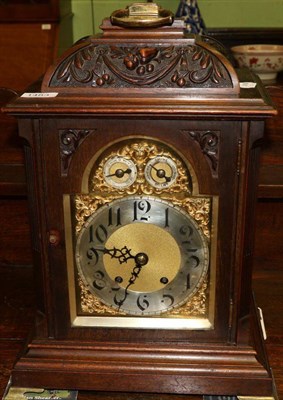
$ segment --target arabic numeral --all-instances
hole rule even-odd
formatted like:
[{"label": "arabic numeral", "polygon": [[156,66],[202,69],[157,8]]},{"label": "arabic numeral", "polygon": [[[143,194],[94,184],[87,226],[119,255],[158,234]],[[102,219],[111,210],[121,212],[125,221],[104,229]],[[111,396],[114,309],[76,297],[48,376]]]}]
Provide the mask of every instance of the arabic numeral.
[{"label": "arabic numeral", "polygon": [[96,271],[94,275],[93,287],[99,290],[105,289],[106,283],[104,279],[105,276],[103,272],[101,271]]},{"label": "arabic numeral", "polygon": [[193,226],[188,225],[184,225],[180,227],[179,231],[181,235],[186,237],[188,243],[189,240],[190,241],[193,235],[194,231],[192,227]]},{"label": "arabic numeral", "polygon": [[103,243],[107,240],[108,234],[107,230],[104,225],[101,224],[96,227],[95,229],[93,225],[92,224],[89,228],[89,243],[91,243],[95,241],[95,238],[98,242]]},{"label": "arabic numeral", "polygon": [[113,210],[113,208],[111,207],[108,212],[108,226],[117,226],[117,227],[121,225],[121,210],[119,207],[117,210]]},{"label": "arabic numeral", "polygon": [[[182,241],[182,245],[184,246],[185,250],[190,256],[186,262],[187,263],[188,263],[191,268],[197,268],[200,264],[200,258],[194,254],[191,253],[196,253],[199,249],[196,245],[192,243],[192,242],[194,231],[192,227],[188,225],[185,225],[180,228],[180,234],[183,235],[185,240]],[[187,285],[188,287],[189,289],[189,285]]]},{"label": "arabic numeral", "polygon": [[200,263],[200,259],[197,256],[193,255],[189,258],[189,260],[191,263],[193,268],[197,268],[198,267]]},{"label": "arabic numeral", "polygon": [[116,291],[117,292],[113,298],[114,303],[120,308],[123,304],[126,299],[126,294],[125,290],[122,290],[121,292],[121,287],[117,287],[119,288],[112,288],[112,291]]},{"label": "arabic numeral", "polygon": [[189,290],[191,287],[191,277],[190,273],[187,274],[186,283],[186,290]]},{"label": "arabic numeral", "polygon": [[88,259],[94,262],[94,265],[96,265],[99,259],[99,255],[96,249],[92,247],[87,250],[87,254],[86,255]]},{"label": "arabic numeral", "polygon": [[162,298],[161,302],[166,304],[166,307],[169,307],[173,305],[175,300],[173,296],[168,294],[165,294],[162,296],[163,300]]},{"label": "arabic numeral", "polygon": [[142,311],[145,311],[150,305],[149,301],[148,300],[147,295],[140,295],[137,300],[137,304],[138,308]]},{"label": "arabic numeral", "polygon": [[198,248],[192,247],[192,239],[194,232],[193,228],[191,226],[187,225],[182,225],[179,231],[182,236],[184,236],[185,241],[184,239],[181,244],[185,246],[185,249],[188,253],[195,252],[199,249]]},{"label": "arabic numeral", "polygon": [[148,220],[150,217],[150,215],[146,215],[150,212],[151,208],[151,205],[149,201],[145,200],[140,200],[142,201],[134,201],[133,205],[133,209],[134,215],[133,221],[138,221],[136,220],[143,221],[148,221]]},{"label": "arabic numeral", "polygon": [[167,228],[165,227],[169,227],[169,208],[166,208],[165,213],[165,223],[164,227]]}]

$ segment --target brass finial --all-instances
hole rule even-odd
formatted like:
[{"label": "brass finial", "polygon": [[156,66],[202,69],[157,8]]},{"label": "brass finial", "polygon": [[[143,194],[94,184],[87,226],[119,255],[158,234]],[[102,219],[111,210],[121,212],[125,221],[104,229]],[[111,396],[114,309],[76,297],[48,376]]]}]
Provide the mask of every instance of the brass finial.
[{"label": "brass finial", "polygon": [[152,28],[159,27],[165,25],[171,25],[174,20],[174,15],[171,11],[163,9],[151,0],[148,0],[147,3],[143,2],[135,2],[133,3],[125,9],[121,9],[113,12],[111,16],[111,21],[113,25],[121,26],[127,28]]}]

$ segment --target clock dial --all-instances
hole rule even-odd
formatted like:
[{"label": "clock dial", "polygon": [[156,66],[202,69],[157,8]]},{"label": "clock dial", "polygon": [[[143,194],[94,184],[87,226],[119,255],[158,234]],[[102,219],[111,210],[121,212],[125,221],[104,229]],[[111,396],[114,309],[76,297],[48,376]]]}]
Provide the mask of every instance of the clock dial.
[{"label": "clock dial", "polygon": [[170,186],[175,182],[178,175],[176,163],[168,156],[158,156],[148,161],[148,162],[145,168],[145,177],[148,182],[155,188],[160,189],[166,188]]},{"label": "clock dial", "polygon": [[115,309],[129,315],[157,315],[177,308],[186,302],[198,289],[207,273],[209,254],[207,241],[201,229],[191,216],[180,208],[167,201],[152,196],[130,196],[123,199],[116,200],[102,207],[90,216],[79,233],[76,245],[76,262],[81,276],[90,292],[96,295],[102,302]]},{"label": "clock dial", "polygon": [[136,178],[137,174],[137,170],[135,165],[132,160],[119,156],[114,156],[106,161],[103,169],[103,173],[105,181],[108,185],[118,189],[122,189],[128,187],[133,184]]}]

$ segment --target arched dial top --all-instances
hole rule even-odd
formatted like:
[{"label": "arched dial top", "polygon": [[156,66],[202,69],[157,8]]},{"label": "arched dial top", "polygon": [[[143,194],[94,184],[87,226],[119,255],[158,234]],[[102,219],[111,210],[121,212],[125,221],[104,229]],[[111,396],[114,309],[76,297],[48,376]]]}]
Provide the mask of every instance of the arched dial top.
[{"label": "arched dial top", "polygon": [[89,185],[82,188],[83,191],[94,192],[109,196],[109,194],[117,195],[117,193],[130,195],[139,194],[149,195],[155,193],[167,193],[184,196],[188,196],[194,193],[198,193],[198,181],[194,170],[189,162],[185,163],[183,158],[172,149],[168,148],[155,140],[134,138],[124,141],[117,145],[111,146],[102,153],[99,158],[90,162],[86,170],[86,175],[82,182]]},{"label": "arched dial top", "polygon": [[181,209],[170,202],[151,196],[130,196],[112,202],[101,207],[98,211],[91,215],[83,226],[77,238],[75,256],[78,270],[89,291],[93,294],[103,303],[123,314],[141,316],[158,315],[180,307],[196,292],[202,283],[208,271],[209,257],[208,243],[201,229],[192,217]]}]

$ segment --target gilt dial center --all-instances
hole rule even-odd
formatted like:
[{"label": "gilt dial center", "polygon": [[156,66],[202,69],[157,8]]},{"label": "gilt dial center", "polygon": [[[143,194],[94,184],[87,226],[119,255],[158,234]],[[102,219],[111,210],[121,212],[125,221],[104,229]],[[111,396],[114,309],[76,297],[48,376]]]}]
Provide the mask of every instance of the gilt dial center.
[{"label": "gilt dial center", "polygon": [[[179,246],[173,236],[167,231],[156,225],[148,223],[132,223],[121,227],[114,232],[109,237],[105,244],[106,249],[120,249],[127,248],[131,257],[127,257],[121,264],[115,257],[111,257],[107,254],[103,255],[103,260],[107,274],[112,280],[117,282],[124,290],[138,270],[138,275],[128,289],[130,291],[148,293],[164,289],[165,285],[173,281],[177,275],[179,271],[181,263],[181,255]],[[114,279],[118,276],[122,278],[119,283]],[[167,281],[161,281],[161,277],[166,277]]]}]

